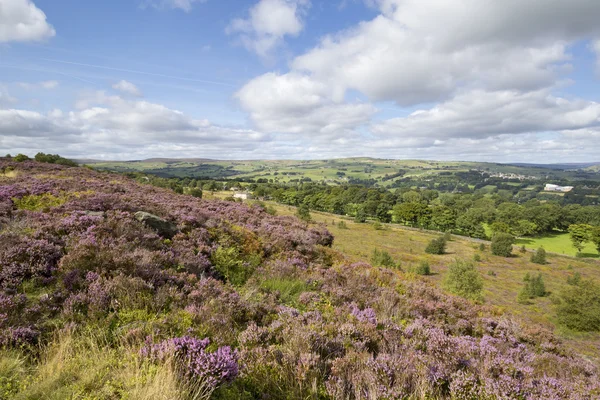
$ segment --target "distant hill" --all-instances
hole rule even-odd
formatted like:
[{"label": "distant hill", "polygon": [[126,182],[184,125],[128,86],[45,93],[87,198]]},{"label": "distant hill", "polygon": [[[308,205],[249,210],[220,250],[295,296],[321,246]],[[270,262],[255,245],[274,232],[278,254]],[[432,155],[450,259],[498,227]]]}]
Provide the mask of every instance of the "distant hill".
[{"label": "distant hill", "polygon": [[592,162],[588,163],[568,163],[546,164],[522,163],[512,163],[506,165],[511,165],[519,167],[526,167],[524,168],[530,167],[551,169],[564,170],[569,170],[586,169],[596,167],[600,167],[600,162]]}]

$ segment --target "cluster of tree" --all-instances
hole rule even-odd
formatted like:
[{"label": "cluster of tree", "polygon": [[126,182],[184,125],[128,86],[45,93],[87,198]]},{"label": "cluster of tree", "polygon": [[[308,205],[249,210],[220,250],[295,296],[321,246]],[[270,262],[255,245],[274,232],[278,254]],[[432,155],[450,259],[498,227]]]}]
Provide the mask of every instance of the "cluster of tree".
[{"label": "cluster of tree", "polygon": [[[38,152],[34,157],[34,161],[39,162],[64,165],[66,166],[73,167],[79,166],[77,163],[69,159],[62,157],[57,154],[46,154],[42,152]],[[13,157],[9,153],[4,158],[9,158],[17,162],[31,161],[30,157],[24,154],[20,153]]]},{"label": "cluster of tree", "polygon": [[546,290],[544,282],[541,273],[534,277],[533,278],[528,272],[524,278],[524,285],[518,295],[517,300],[520,303],[524,304],[528,304],[530,299],[533,299],[538,297],[542,297],[546,295]]},{"label": "cluster of tree", "polygon": [[567,284],[553,300],[555,302],[558,320],[561,324],[573,330],[580,331],[600,331],[600,287],[596,281],[583,279],[578,273],[567,280]]},{"label": "cluster of tree", "polygon": [[593,243],[599,253],[600,253],[600,226],[593,226],[589,224],[571,224],[568,229],[570,237],[574,247],[580,252],[582,251],[586,243],[589,242]]},{"label": "cluster of tree", "polygon": [[552,232],[556,230],[565,231],[573,224],[585,224],[600,227],[600,207],[574,204],[562,205],[556,202],[545,202],[534,199],[519,204],[520,199],[497,193],[443,193],[430,189],[413,189],[403,188],[392,191],[387,189],[350,185],[329,186],[325,184],[306,183],[295,185],[271,184],[252,184],[248,186],[259,197],[271,198],[281,203],[296,206],[304,205],[310,209],[354,217],[357,222],[363,222],[368,219],[374,219],[384,223],[394,222],[409,226],[455,233],[478,238],[488,238],[483,225],[488,224],[493,234],[505,233],[514,236],[533,236]]}]

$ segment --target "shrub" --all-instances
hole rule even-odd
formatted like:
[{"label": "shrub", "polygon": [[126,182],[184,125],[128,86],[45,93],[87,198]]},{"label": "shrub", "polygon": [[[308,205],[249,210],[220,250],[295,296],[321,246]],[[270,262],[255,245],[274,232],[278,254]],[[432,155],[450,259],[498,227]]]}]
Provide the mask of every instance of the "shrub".
[{"label": "shrub", "polygon": [[254,267],[245,263],[239,250],[235,247],[225,247],[221,246],[211,255],[211,260],[216,271],[217,271],[226,279],[231,283],[235,285],[243,285],[254,271]]},{"label": "shrub", "polygon": [[474,254],[473,259],[473,261],[478,262],[482,261],[481,260],[481,258],[480,254]]},{"label": "shrub", "polygon": [[441,236],[439,237],[431,240],[427,246],[425,250],[426,253],[440,255],[445,253],[446,246],[446,242],[445,237]]},{"label": "shrub", "polygon": [[481,302],[482,298],[483,281],[473,264],[462,260],[455,260],[449,267],[444,282],[444,287],[450,292],[465,298]]},{"label": "shrub", "polygon": [[48,193],[46,193],[39,195],[31,195],[23,196],[22,198],[14,200],[14,205],[19,209],[34,211],[46,211],[53,207],[57,207],[65,203],[68,200],[64,197],[58,197]]},{"label": "shrub", "polygon": [[414,268],[414,272],[419,275],[426,276],[427,276],[431,275],[431,271],[430,266],[428,262],[424,260],[419,263],[419,265]]},{"label": "shrub", "polygon": [[305,292],[310,290],[309,286],[305,280],[290,278],[280,278],[274,277],[265,280],[260,283],[260,288],[268,292],[276,292],[279,294],[279,298],[285,305],[295,306],[297,303],[300,295]]},{"label": "shrub", "polygon": [[378,221],[377,221],[373,223],[373,228],[376,230],[384,230],[385,228],[385,226]]},{"label": "shrub", "polygon": [[452,236],[450,232],[445,232],[443,236],[443,237],[446,242],[451,241],[452,241]]},{"label": "shrub", "polygon": [[13,160],[17,162],[21,162],[30,160],[30,158],[26,155],[20,153],[14,157]]},{"label": "shrub", "polygon": [[541,273],[536,277],[531,277],[528,272],[523,279],[524,285],[518,295],[517,300],[519,303],[526,304],[528,303],[529,299],[533,299],[537,297],[542,297],[546,295],[545,285],[542,277]]},{"label": "shrub", "polygon": [[484,243],[480,243],[479,248],[480,251],[485,251],[486,249],[486,245]]},{"label": "shrub", "polygon": [[600,331],[600,286],[592,280],[579,280],[577,281],[571,281],[572,284],[563,287],[557,298],[555,299],[557,316],[560,324],[574,330],[585,332]]},{"label": "shrub", "polygon": [[312,219],[309,207],[306,205],[302,205],[298,207],[295,215],[300,219],[306,222],[310,222]]},{"label": "shrub", "polygon": [[341,220],[343,221],[339,221],[338,226],[339,229],[348,229],[348,227],[345,221]]},{"label": "shrub", "polygon": [[526,254],[527,250],[525,246],[526,245],[522,245],[519,251],[524,254],[525,252]]},{"label": "shrub", "polygon": [[370,260],[372,265],[377,266],[393,268],[397,266],[390,254],[387,251],[383,250],[374,249],[372,253],[371,260]]},{"label": "shrub", "polygon": [[506,257],[510,257],[512,254],[512,246],[515,240],[513,236],[509,234],[505,233],[498,233],[493,236],[492,240],[491,247],[492,254],[499,256]]},{"label": "shrub", "polygon": [[531,262],[538,264],[542,264],[540,265],[546,264],[546,252],[543,247],[540,247],[531,257]]},{"label": "shrub", "polygon": [[198,188],[191,188],[189,192],[190,195],[196,198],[202,198],[203,194],[202,190]]}]

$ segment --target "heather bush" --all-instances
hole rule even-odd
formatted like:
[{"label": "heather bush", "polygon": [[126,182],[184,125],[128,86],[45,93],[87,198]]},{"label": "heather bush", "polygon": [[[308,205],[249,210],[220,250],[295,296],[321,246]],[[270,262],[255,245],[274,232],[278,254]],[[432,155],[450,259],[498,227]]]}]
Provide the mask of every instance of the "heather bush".
[{"label": "heather bush", "polygon": [[514,237],[507,233],[497,233],[492,237],[491,248],[492,254],[499,256],[506,257],[510,257],[512,254],[512,246],[514,242]]},{"label": "heather bush", "polygon": [[[308,226],[294,217],[274,217],[260,207],[213,200],[198,201],[166,189],[140,184],[118,175],[58,165],[1,160],[0,170],[13,169],[9,184],[0,185],[0,282],[0,398],[188,399],[193,398],[242,399],[263,398],[266,393],[272,399],[453,398],[574,398],[594,398],[600,395],[597,369],[582,358],[573,355],[550,333],[534,325],[525,326],[458,297],[445,294],[419,279],[408,279],[400,272],[359,262],[350,264],[332,248],[333,236],[321,225]],[[590,326],[596,288],[581,290],[583,280],[572,278],[572,291],[558,297],[557,310],[565,324]],[[466,297],[477,298],[479,277],[473,267],[460,262],[449,267],[449,289]],[[133,217],[138,210],[150,213],[177,226],[177,234],[167,240]],[[16,203],[25,196],[65,197],[67,202],[35,211],[17,209]],[[393,267],[391,257],[380,252],[375,263]]]},{"label": "heather bush", "polygon": [[450,292],[471,300],[479,301],[484,300],[481,293],[483,288],[483,281],[475,267],[471,262],[456,259],[449,267],[444,282],[444,287]]},{"label": "heather bush", "polygon": [[424,251],[428,254],[433,254],[440,255],[445,253],[446,245],[446,241],[445,237],[441,236],[439,237],[431,240]]}]

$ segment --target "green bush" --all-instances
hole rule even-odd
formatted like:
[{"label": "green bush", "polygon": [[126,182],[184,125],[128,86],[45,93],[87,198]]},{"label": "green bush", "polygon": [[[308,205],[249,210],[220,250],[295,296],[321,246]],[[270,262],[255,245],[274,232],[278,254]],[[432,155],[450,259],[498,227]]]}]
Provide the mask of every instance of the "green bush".
[{"label": "green bush", "polygon": [[198,188],[191,188],[189,192],[189,196],[190,195],[196,198],[202,198],[203,194],[202,190]]},{"label": "green bush", "polygon": [[542,265],[546,264],[546,252],[543,247],[540,247],[531,257],[531,262]]},{"label": "green bush", "polygon": [[339,229],[348,229],[348,227],[345,221],[339,221],[338,226]]},{"label": "green bush", "polygon": [[600,286],[595,282],[591,280],[579,280],[574,284],[568,285],[563,288],[555,300],[558,320],[560,324],[572,330],[586,332],[600,331]]},{"label": "green bush", "polygon": [[26,155],[20,153],[12,159],[17,162],[21,162],[30,160],[30,158]]},{"label": "green bush", "polygon": [[247,257],[245,258],[236,247],[225,247],[221,246],[211,255],[211,260],[216,270],[233,285],[243,285],[254,271],[254,267],[248,263],[244,262]]},{"label": "green bush", "polygon": [[430,264],[426,261],[421,261],[418,266],[414,268],[413,272],[419,275],[426,276],[432,275],[431,274]]},{"label": "green bush", "polygon": [[58,197],[53,195],[49,193],[45,193],[40,195],[28,195],[23,197],[19,199],[14,200],[14,203],[17,209],[33,211],[43,211],[51,209],[49,208],[57,207],[65,203],[67,199],[66,197]]},{"label": "green bush", "polygon": [[311,290],[309,286],[305,280],[290,278],[280,278],[274,277],[266,280],[260,283],[260,288],[271,293],[278,292],[280,300],[287,305],[296,306],[301,293]]},{"label": "green bush", "polygon": [[446,246],[446,242],[445,238],[441,236],[430,241],[425,250],[426,253],[440,255],[445,253]]},{"label": "green bush", "polygon": [[545,286],[541,273],[535,277],[531,277],[528,272],[523,279],[524,285],[518,295],[517,300],[520,304],[525,304],[529,303],[529,300],[538,297],[542,297],[546,295],[546,291]]},{"label": "green bush", "polygon": [[306,222],[310,222],[312,219],[309,207],[306,205],[302,205],[298,207],[295,215],[300,219]]},{"label": "green bush", "polygon": [[376,266],[393,268],[398,267],[391,256],[387,251],[383,250],[374,249],[372,253],[371,260],[370,260],[372,265]]},{"label": "green bush", "polygon": [[64,158],[57,154],[47,154],[40,152],[34,156],[35,161],[40,162],[48,163],[57,164],[73,167],[79,166],[78,164],[68,159]]},{"label": "green bush", "polygon": [[461,260],[456,260],[449,266],[447,274],[444,280],[444,287],[450,292],[465,298],[477,301],[482,301],[483,281],[473,263]]},{"label": "green bush", "polygon": [[515,240],[515,239],[512,235],[505,233],[498,233],[493,236],[492,240],[491,247],[492,254],[499,256],[506,257],[510,257],[512,254],[512,246]]},{"label": "green bush", "polygon": [[474,254],[473,259],[473,261],[478,262],[482,261],[481,260],[481,258],[480,254],[476,254],[478,253]]},{"label": "green bush", "polygon": [[484,243],[480,243],[479,248],[480,251],[485,251],[486,249],[486,245]]}]

